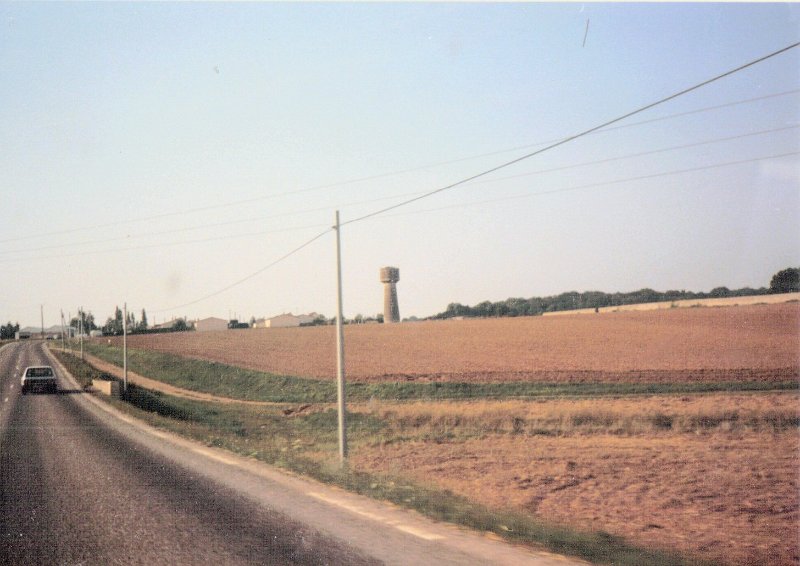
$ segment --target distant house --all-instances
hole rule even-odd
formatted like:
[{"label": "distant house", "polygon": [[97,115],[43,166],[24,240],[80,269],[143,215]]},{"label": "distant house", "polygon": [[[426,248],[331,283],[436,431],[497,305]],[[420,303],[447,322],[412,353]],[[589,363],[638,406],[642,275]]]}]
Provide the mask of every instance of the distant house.
[{"label": "distant house", "polygon": [[20,339],[29,338],[41,338],[60,339],[62,335],[62,327],[59,325],[55,325],[44,329],[44,334],[41,327],[24,327],[19,330]]},{"label": "distant house", "polygon": [[262,318],[255,321],[254,328],[275,328],[298,327],[304,324],[309,324],[315,320],[319,315],[314,312],[308,314],[294,315],[291,313],[286,313],[269,318]]},{"label": "distant house", "polygon": [[313,323],[316,319],[320,317],[319,313],[313,312],[308,314],[297,315],[300,322],[300,325],[304,325]]},{"label": "distant house", "polygon": [[171,329],[179,319],[173,319],[159,324],[155,324],[150,328],[153,329],[158,330]]},{"label": "distant house", "polygon": [[196,331],[215,331],[228,329],[228,321],[220,318],[212,317],[208,317],[208,318],[196,320],[192,323]]}]

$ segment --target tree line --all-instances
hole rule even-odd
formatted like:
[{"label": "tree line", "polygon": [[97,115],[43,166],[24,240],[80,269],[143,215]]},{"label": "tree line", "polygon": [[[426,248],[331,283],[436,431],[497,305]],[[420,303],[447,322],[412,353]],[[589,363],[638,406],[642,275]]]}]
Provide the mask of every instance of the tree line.
[{"label": "tree line", "polygon": [[[444,311],[427,319],[444,319],[458,317],[501,317],[534,316],[549,312],[621,306],[632,304],[713,298],[749,296],[800,291],[800,268],[787,268],[772,275],[769,288],[762,287],[757,289],[747,287],[734,290],[723,287],[714,288],[709,293],[672,290],[661,292],[646,288],[626,293],[610,293],[591,291],[581,293],[573,291],[547,297],[511,298],[497,302],[484,301],[474,306],[450,303]],[[108,318],[103,326],[98,326],[92,313],[82,311],[68,322],[75,335],[81,331],[87,334],[94,330],[101,330],[104,335],[123,335],[123,311],[116,306],[114,315]],[[171,332],[192,330],[192,326],[183,318],[177,318],[169,328],[154,328],[149,326],[146,312],[144,308],[138,321],[133,312],[128,312],[127,329],[130,334]],[[379,313],[374,317],[358,314],[352,319],[345,319],[344,324],[356,324],[372,322],[383,323],[383,315]],[[20,326],[10,322],[0,327],[0,340],[13,339]],[[335,324],[337,318],[328,319],[320,314],[314,321],[302,326]],[[228,323],[230,328],[248,328],[255,322],[254,316],[250,324],[232,320]]]},{"label": "tree line", "polygon": [[524,298],[512,298],[496,302],[485,301],[473,306],[463,305],[459,303],[450,303],[444,311],[428,318],[433,319],[444,319],[458,317],[501,317],[536,316],[544,313],[582,309],[595,309],[644,303],[729,297],[739,297],[800,291],[800,268],[788,268],[777,273],[772,277],[769,288],[762,287],[757,289],[747,287],[734,290],[723,287],[714,288],[709,293],[672,290],[662,292],[647,288],[627,293],[607,293],[598,291],[578,292],[566,292],[555,296]]},{"label": "tree line", "polygon": [[[122,310],[117,306],[113,315],[108,317],[104,325],[98,327],[94,315],[89,311],[82,311],[70,320],[68,326],[72,328],[75,334],[82,332],[85,334],[98,330],[102,331],[104,335],[123,335],[123,323],[124,315]],[[132,334],[137,333],[148,333],[158,331],[149,326],[146,312],[144,308],[141,311],[141,318],[137,321],[134,312],[127,313],[127,331]]]}]

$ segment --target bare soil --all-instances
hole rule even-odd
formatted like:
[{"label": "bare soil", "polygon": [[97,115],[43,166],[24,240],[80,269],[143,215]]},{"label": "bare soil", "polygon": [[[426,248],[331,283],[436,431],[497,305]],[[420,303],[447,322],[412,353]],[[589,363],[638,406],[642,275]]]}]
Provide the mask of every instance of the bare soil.
[{"label": "bare soil", "polygon": [[[800,366],[800,303],[575,315],[423,322],[388,325],[347,325],[345,331],[347,375],[349,380],[499,381],[646,382],[704,381],[782,381],[797,379]],[[336,376],[334,327],[281,328],[130,336],[129,347],[144,348],[282,374],[330,379]]]},{"label": "bare soil", "polygon": [[687,555],[723,564],[797,564],[800,560],[797,531],[800,518],[798,437],[796,431],[788,433],[715,433],[692,435],[576,435],[557,437],[494,435],[461,441],[421,440],[359,448],[351,457],[354,466],[368,471],[401,473],[421,482],[431,483],[498,509],[514,509],[554,522],[584,529],[610,532],[642,546],[683,551]]}]

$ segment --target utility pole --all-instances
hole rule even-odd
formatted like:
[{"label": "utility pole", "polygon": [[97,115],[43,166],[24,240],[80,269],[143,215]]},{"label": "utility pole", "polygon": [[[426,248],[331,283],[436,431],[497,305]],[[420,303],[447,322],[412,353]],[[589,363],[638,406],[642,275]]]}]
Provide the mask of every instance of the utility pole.
[{"label": "utility pole", "polygon": [[335,214],[336,248],[337,274],[337,321],[336,325],[337,335],[337,381],[339,445],[340,465],[344,467],[347,459],[346,418],[345,377],[343,322],[341,257],[339,210]]},{"label": "utility pole", "polygon": [[127,308],[127,304],[125,301],[124,306],[123,338],[123,391],[126,396],[127,394],[127,331],[128,319]]},{"label": "utility pole", "polygon": [[82,360],[84,359],[83,346],[83,309],[84,308],[80,307],[79,312],[79,329],[80,351],[80,359]]},{"label": "utility pole", "polygon": [[43,317],[43,305],[40,305],[41,326],[41,338],[45,340],[45,335]]},{"label": "utility pole", "polygon": [[71,325],[71,312],[68,312],[68,318],[70,326],[68,327],[69,329],[69,338],[68,342],[70,346],[70,354],[72,354],[73,343],[72,340],[73,336],[72,335],[73,333]]},{"label": "utility pole", "polygon": [[62,336],[62,352],[66,350],[65,343],[65,324],[63,310],[61,310],[60,313],[61,322]]}]

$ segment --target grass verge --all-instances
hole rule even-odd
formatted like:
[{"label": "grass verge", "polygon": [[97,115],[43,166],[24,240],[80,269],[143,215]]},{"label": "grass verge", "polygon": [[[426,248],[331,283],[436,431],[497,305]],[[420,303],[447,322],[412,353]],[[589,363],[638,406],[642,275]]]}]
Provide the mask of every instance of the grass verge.
[{"label": "grass verge", "polygon": [[50,352],[55,356],[77,381],[81,388],[86,389],[91,385],[93,380],[105,380],[114,381],[114,377],[104,372],[98,370],[78,357],[58,350],[51,349]]},{"label": "grass verge", "polygon": [[[371,474],[351,469],[339,469],[335,458],[337,442],[337,418],[334,410],[286,415],[281,407],[255,407],[202,402],[176,398],[130,385],[127,400],[109,400],[118,408],[151,424],[211,446],[219,447],[357,493],[412,509],[434,519],[463,525],[479,531],[491,532],[509,541],[525,543],[599,563],[626,565],[674,565],[699,563],[679,555],[633,546],[621,538],[602,532],[591,533],[544,523],[521,513],[491,509],[445,490],[410,482],[398,476]],[[349,413],[348,418],[348,439],[354,450],[364,443],[372,442],[387,427],[384,421],[371,414]],[[85,362],[70,354],[55,353],[73,375],[93,376],[100,373]]]},{"label": "grass verge", "polygon": [[[637,395],[786,390],[800,390],[800,381],[780,382],[652,383],[564,383],[542,382],[471,383],[449,382],[418,383],[408,382],[350,383],[346,386],[348,398],[355,401],[382,400],[451,400],[525,398],[575,396],[582,397],[617,395]],[[214,362],[184,358],[170,354],[150,351],[128,349],[128,366],[132,371],[177,387],[235,399],[284,403],[331,403],[336,401],[336,387],[333,381],[284,376],[251,370]],[[122,365],[122,353],[120,348],[94,343],[84,343],[86,351],[110,363]]]}]

